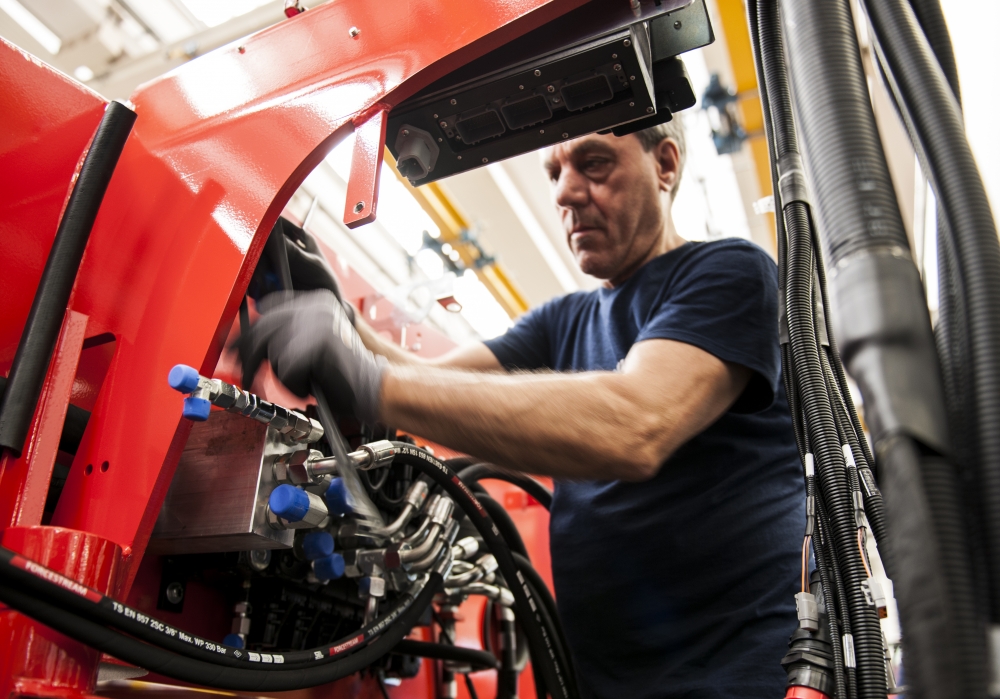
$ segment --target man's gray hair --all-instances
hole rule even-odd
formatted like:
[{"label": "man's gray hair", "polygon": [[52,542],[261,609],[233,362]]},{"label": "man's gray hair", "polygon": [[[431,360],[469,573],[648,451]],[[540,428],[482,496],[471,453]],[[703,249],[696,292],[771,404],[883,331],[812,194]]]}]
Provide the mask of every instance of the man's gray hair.
[{"label": "man's gray hair", "polygon": [[675,115],[671,121],[642,130],[635,133],[645,151],[651,151],[662,141],[667,138],[671,138],[676,142],[678,150],[678,176],[670,193],[672,198],[676,195],[680,182],[686,160],[686,142],[684,126],[680,115]]}]

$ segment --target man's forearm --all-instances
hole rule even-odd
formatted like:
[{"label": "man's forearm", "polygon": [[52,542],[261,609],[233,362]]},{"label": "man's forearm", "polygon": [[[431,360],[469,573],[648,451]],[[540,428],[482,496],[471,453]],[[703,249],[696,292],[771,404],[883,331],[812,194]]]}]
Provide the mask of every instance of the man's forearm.
[{"label": "man's forearm", "polygon": [[394,364],[420,364],[422,359],[395,343],[385,339],[363,320],[356,316],[355,327],[365,346],[373,353],[384,357]]},{"label": "man's forearm", "polygon": [[654,421],[642,415],[622,376],[603,371],[587,374],[487,375],[419,367],[395,366],[387,370],[382,391],[382,417],[387,423],[457,449],[514,469],[565,478],[642,480],[653,474],[663,457],[661,434],[649,434],[664,422],[661,415]]}]

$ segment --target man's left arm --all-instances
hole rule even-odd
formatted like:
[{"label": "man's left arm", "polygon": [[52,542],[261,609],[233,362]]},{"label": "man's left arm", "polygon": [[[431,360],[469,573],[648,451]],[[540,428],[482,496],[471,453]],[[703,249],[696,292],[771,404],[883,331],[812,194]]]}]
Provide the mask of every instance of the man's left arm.
[{"label": "man's left arm", "polygon": [[639,342],[631,349],[620,372],[489,375],[423,367],[393,366],[386,370],[381,387],[380,414],[384,422],[510,468],[564,478],[641,481],[653,477],[666,459],[680,446],[715,422],[740,397],[753,372],[742,365],[725,362],[696,346],[672,340],[654,339]]}]

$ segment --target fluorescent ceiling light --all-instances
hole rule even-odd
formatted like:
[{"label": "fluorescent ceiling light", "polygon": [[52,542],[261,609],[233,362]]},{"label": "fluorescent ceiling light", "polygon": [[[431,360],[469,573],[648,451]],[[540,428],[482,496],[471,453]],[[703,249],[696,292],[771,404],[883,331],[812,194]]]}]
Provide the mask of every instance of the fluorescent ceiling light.
[{"label": "fluorescent ceiling light", "polygon": [[0,9],[6,13],[37,41],[52,55],[58,54],[61,48],[61,39],[46,26],[33,14],[16,0],[0,0]]},{"label": "fluorescent ceiling light", "polygon": [[231,19],[245,14],[271,1],[272,0],[181,0],[184,6],[200,21],[209,27],[216,27]]},{"label": "fluorescent ceiling light", "polygon": [[80,82],[87,82],[93,79],[95,75],[92,69],[85,65],[79,65],[74,71],[74,75]]},{"label": "fluorescent ceiling light", "polygon": [[520,222],[527,232],[547,264],[565,291],[570,292],[577,291],[580,287],[532,211],[506,171],[501,165],[495,164],[485,168],[492,178]]}]

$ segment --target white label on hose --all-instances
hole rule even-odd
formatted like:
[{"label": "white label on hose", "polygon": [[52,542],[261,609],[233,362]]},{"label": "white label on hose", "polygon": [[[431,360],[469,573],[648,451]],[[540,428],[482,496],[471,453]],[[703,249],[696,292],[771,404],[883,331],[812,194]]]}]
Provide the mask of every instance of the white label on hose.
[{"label": "white label on hose", "polygon": [[273,662],[276,664],[283,664],[284,660],[283,655],[276,654],[274,655],[273,656]]},{"label": "white label on hose", "polygon": [[856,667],[853,638],[852,634],[845,634],[843,637],[844,661],[845,667],[854,668]]},{"label": "white label on hose", "polygon": [[853,456],[852,450],[848,444],[842,445],[842,450],[844,454],[847,467],[856,467],[856,463]]},{"label": "white label on hose", "polygon": [[273,661],[272,656],[269,654],[261,654],[261,658],[262,662],[267,663],[272,663]]},{"label": "white label on hose", "polygon": [[804,464],[806,477],[813,477],[815,474],[814,459],[814,455],[811,453],[807,453],[805,456],[805,462]]},{"label": "white label on hose", "polygon": [[250,661],[255,662],[260,662],[261,658],[259,654],[254,652],[250,652],[248,653],[249,659]]}]

